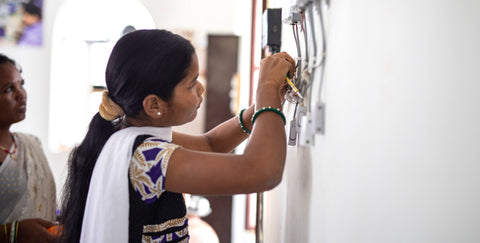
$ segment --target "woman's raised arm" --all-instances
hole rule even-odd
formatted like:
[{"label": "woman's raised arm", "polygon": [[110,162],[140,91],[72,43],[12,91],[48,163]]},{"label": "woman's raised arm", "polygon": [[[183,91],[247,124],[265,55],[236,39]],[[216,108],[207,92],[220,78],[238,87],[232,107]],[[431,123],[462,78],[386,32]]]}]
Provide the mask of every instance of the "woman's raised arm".
[{"label": "woman's raised arm", "polygon": [[[282,89],[284,88],[286,75],[294,70],[294,61],[287,53],[280,53],[262,60],[259,81],[256,96],[256,113],[251,135],[243,154],[238,155],[226,153],[205,152],[209,149],[197,151],[195,146],[180,148],[175,151],[170,158],[165,185],[167,190],[177,192],[186,192],[194,194],[227,194],[259,192],[271,189],[281,181],[286,155],[286,137],[284,127],[284,118],[281,112]],[[225,142],[229,137],[233,141],[238,141],[231,135],[243,136],[241,128],[237,127],[235,133],[229,133],[225,131],[234,131],[233,126],[239,126],[237,122],[232,119],[221,125],[216,132],[224,131],[225,135],[218,135],[213,137],[221,137]],[[211,145],[207,138],[197,138],[205,139],[201,144],[207,148],[219,148]],[[180,142],[187,137],[178,137]]]}]

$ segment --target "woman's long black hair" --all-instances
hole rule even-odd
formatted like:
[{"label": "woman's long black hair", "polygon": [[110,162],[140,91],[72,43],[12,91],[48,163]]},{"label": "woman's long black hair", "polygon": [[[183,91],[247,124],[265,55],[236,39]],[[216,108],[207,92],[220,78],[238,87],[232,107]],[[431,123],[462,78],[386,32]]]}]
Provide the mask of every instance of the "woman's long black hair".
[{"label": "woman's long black hair", "polygon": [[[182,37],[165,30],[138,30],[127,34],[118,40],[111,53],[106,70],[106,81],[109,97],[122,108],[128,117],[135,117],[143,108],[143,99],[150,94],[154,94],[166,101],[170,100],[175,86],[185,77],[187,68],[190,66],[194,48],[190,42]],[[108,139],[118,128],[109,121],[104,120],[98,113],[92,119],[87,133],[81,144],[74,148],[69,158],[68,176],[62,192],[61,222],[64,226],[61,242],[70,243],[79,242],[87,194],[92,173],[97,159],[103,147]]]}]

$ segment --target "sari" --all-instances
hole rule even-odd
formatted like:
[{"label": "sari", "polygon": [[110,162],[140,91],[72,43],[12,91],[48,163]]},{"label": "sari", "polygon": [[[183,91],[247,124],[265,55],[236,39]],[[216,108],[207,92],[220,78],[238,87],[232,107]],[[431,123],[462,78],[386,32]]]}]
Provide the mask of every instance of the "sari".
[{"label": "sari", "polygon": [[56,192],[54,179],[40,142],[38,138],[32,135],[20,133],[14,133],[15,140],[17,144],[17,151],[14,159],[10,156],[6,157],[4,162],[0,165],[0,224],[31,218],[42,218],[46,220],[55,220],[56,210]]}]

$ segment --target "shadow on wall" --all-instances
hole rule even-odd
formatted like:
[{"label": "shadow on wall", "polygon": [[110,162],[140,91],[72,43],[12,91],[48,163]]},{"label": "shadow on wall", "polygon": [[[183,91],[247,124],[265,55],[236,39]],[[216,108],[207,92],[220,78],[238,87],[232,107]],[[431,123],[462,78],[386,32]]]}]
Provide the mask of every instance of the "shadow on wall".
[{"label": "shadow on wall", "polygon": [[265,242],[277,242],[281,243],[296,242],[309,242],[309,228],[311,211],[312,179],[313,168],[312,167],[312,154],[311,147],[297,146],[288,146],[283,182],[273,190],[266,193],[266,213],[264,225],[265,225]]}]

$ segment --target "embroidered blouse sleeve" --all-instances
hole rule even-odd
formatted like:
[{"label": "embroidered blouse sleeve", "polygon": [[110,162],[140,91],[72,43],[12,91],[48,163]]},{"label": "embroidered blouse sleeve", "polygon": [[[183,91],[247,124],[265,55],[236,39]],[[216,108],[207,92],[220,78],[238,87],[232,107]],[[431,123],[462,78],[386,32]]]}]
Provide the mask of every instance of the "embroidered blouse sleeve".
[{"label": "embroidered blouse sleeve", "polygon": [[129,175],[130,181],[134,189],[145,203],[152,203],[161,196],[161,195],[165,190],[164,186],[167,169],[170,157],[175,150],[179,146],[154,137],[147,138],[147,139],[135,149],[129,168]]}]

